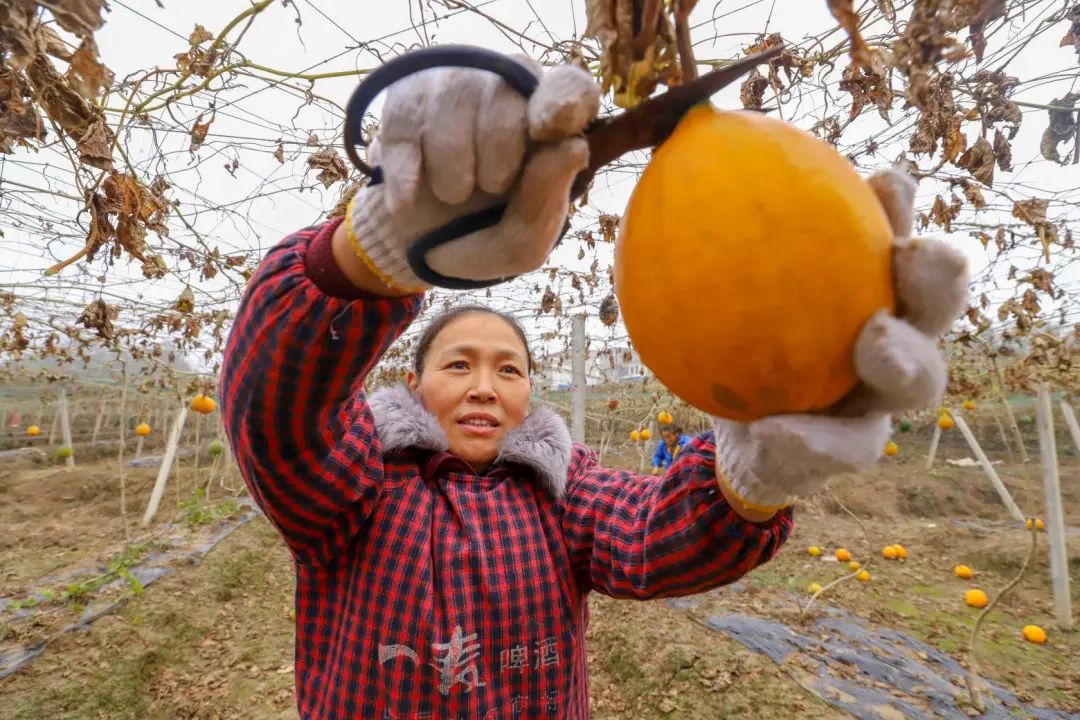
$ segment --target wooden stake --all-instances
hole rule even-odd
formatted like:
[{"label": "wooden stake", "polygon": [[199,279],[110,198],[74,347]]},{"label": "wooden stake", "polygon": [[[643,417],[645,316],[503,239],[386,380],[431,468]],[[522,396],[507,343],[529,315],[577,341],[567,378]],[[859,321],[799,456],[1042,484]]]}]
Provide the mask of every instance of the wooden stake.
[{"label": "wooden stake", "polygon": [[91,444],[96,444],[106,407],[106,398],[102,397],[101,401],[100,401],[93,428],[91,440]]},{"label": "wooden stake", "polygon": [[997,381],[996,385],[1004,407],[1009,424],[1013,432],[1023,462],[1028,462],[1029,458],[1023,438],[1010,404],[1005,389],[1004,379],[995,358],[991,357],[988,359]]},{"label": "wooden stake", "polygon": [[1072,626],[1067,551],[1064,528],[1064,520],[1061,501],[1052,409],[1048,384],[1043,382],[1039,384],[1036,406],[1039,436],[1041,449],[1046,510],[1045,524],[1049,539],[1051,576],[1053,588],[1055,617],[1059,629],[1068,630]]},{"label": "wooden stake", "polygon": [[55,411],[50,431],[48,444],[51,447],[55,445],[55,440],[58,428],[59,428],[60,415],[59,411]]},{"label": "wooden stake", "polygon": [[195,421],[194,446],[194,460],[193,489],[197,490],[199,486],[199,482],[200,470],[199,466],[200,456],[200,436],[202,421],[202,413],[197,413]]},{"label": "wooden stake", "polygon": [[142,526],[148,526],[158,508],[178,447],[184,424],[189,409],[184,403],[179,411],[170,433],[164,456],[160,465],[151,497],[143,518]]},{"label": "wooden stake", "polygon": [[926,464],[926,469],[928,470],[932,469],[941,435],[941,428],[936,424],[935,424],[932,436]]},{"label": "wooden stake", "polygon": [[999,432],[1000,438],[1007,452],[1010,462],[1015,462],[1015,456],[1010,441],[999,416],[996,409],[991,406],[990,410],[996,425]]},{"label": "wooden stake", "polygon": [[1059,403],[1062,414],[1067,425],[1075,447],[1080,453],[1080,426],[1077,421],[1073,408],[1065,399],[1061,399]]},{"label": "wooden stake", "polygon": [[583,313],[572,317],[572,398],[571,431],[572,439],[576,442],[583,443],[585,439],[585,404],[586,384],[585,361],[585,317]]},{"label": "wooden stake", "polygon": [[122,419],[120,426],[120,439],[118,457],[120,480],[120,506],[125,532],[125,540],[130,542],[130,530],[126,504],[126,473],[124,463],[124,455],[126,443],[126,429],[127,423],[124,421],[127,389],[126,368],[123,374],[123,384],[120,402],[120,415]]},{"label": "wooden stake", "polygon": [[74,468],[75,464],[74,453],[71,431],[71,426],[69,418],[67,397],[65,388],[61,388],[60,395],[59,412],[62,438],[64,443],[71,451],[65,462],[65,472],[71,472]]},{"label": "wooden stake", "polygon": [[953,418],[972,451],[981,464],[995,489],[998,493],[1006,507],[1017,521],[1024,523],[1025,517],[1016,504],[1008,490],[1000,479],[985,453],[963,417],[954,411]]}]

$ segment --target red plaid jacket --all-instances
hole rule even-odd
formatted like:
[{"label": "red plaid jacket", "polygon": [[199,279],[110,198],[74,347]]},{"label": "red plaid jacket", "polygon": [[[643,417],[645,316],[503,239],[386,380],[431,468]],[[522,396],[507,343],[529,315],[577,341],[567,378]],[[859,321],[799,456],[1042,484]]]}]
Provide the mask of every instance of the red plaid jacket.
[{"label": "red plaid jacket", "polygon": [[[384,417],[376,417],[362,387],[366,375],[419,311],[421,296],[394,299],[366,297],[351,288],[331,259],[330,239],[339,219],[293,233],[270,251],[248,285],[226,348],[221,385],[225,426],[250,492],[288,544],[296,564],[296,684],[300,716],[306,719],[589,718],[585,638],[590,590],[618,598],[643,599],[693,594],[734,581],[775,554],[793,527],[789,511],[759,525],[744,521],[724,502],[715,482],[711,432],[694,439],[664,476],[652,477],[600,466],[591,449],[570,443],[564,422],[538,421],[541,460],[522,452],[481,476],[442,449],[435,420],[422,409],[384,403]],[[540,472],[546,464],[566,473],[557,479]],[[434,430],[409,437],[413,421]]]}]

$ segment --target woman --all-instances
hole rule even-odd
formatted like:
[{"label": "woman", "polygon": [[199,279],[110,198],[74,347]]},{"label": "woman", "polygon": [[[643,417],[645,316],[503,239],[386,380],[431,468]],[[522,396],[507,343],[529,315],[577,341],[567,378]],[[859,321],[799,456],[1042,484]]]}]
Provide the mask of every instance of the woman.
[{"label": "woman", "polygon": [[[588,158],[581,131],[598,113],[598,91],[589,75],[569,66],[540,73],[540,86],[527,103],[487,72],[472,70],[431,70],[402,80],[388,91],[377,148],[386,182],[359,190],[345,217],[300,230],[271,249],[247,287],[226,351],[222,382],[225,421],[245,482],[294,555],[297,576],[296,684],[302,718],[587,718],[588,692],[585,638],[589,591],[632,600],[687,595],[730,583],[773,556],[791,531],[793,500],[815,490],[832,474],[864,469],[877,460],[889,433],[889,412],[933,403],[944,387],[944,365],[934,341],[964,305],[964,263],[941,244],[898,240],[896,284],[907,318],[874,317],[860,337],[854,362],[864,382],[842,406],[843,416],[785,416],[744,424],[714,419],[714,429],[690,441],[675,469],[660,479],[600,466],[591,449],[571,442],[565,423],[546,408],[529,408],[531,355],[520,326],[489,309],[473,309],[436,318],[425,328],[405,385],[365,395],[364,377],[419,313],[426,287],[404,261],[406,248],[422,233],[455,217],[503,199],[509,206],[498,225],[441,247],[428,258],[435,271],[455,277],[502,278],[540,268],[567,219],[570,182]],[[901,237],[910,227],[911,186],[894,173],[874,180]]]},{"label": "woman", "polygon": [[688,435],[684,434],[682,426],[672,425],[662,428],[661,433],[661,438],[654,453],[652,461],[652,474],[657,474],[662,470],[668,468],[691,439]]}]

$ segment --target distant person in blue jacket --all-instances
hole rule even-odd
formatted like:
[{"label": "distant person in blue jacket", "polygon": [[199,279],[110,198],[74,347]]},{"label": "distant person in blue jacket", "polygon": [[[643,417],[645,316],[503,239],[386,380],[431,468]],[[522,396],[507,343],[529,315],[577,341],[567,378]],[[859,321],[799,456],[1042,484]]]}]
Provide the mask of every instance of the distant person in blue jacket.
[{"label": "distant person in blue jacket", "polygon": [[681,451],[691,440],[690,436],[684,434],[682,427],[677,425],[670,425],[661,430],[661,439],[654,454],[652,462],[652,471],[654,475],[659,474],[661,470],[669,467]]}]

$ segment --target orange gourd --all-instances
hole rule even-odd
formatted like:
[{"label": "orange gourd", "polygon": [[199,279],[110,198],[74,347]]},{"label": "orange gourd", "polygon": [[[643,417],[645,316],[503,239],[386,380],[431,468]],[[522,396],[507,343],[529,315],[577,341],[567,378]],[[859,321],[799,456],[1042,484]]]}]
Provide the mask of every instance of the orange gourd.
[{"label": "orange gourd", "polygon": [[615,289],[629,335],[642,360],[673,393],[700,410],[733,420],[748,421],[774,414],[823,410],[849,392],[857,382],[851,352],[864,323],[877,311],[895,309],[891,272],[892,232],[885,211],[870,186],[832,146],[777,118],[751,111],[722,111],[704,104],[691,110],[654,154],[631,196],[616,239],[614,273]]},{"label": "orange gourd", "polygon": [[208,414],[214,412],[216,408],[216,402],[208,396],[200,394],[194,397],[191,402],[191,409],[199,413]]},{"label": "orange gourd", "polygon": [[1024,638],[1030,642],[1038,644],[1044,644],[1047,640],[1047,635],[1044,629],[1035,625],[1027,625],[1022,628],[1022,634]]}]

